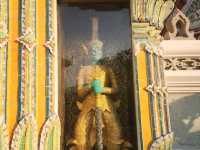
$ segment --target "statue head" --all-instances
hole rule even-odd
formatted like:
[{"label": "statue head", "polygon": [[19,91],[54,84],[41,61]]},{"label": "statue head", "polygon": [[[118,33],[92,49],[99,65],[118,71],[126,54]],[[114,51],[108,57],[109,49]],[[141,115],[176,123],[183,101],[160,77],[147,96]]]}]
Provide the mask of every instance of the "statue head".
[{"label": "statue head", "polygon": [[91,53],[90,57],[91,55],[91,60],[93,64],[97,64],[98,63],[101,58],[102,60],[103,55],[103,51],[102,50],[103,46],[103,42],[99,41],[101,40],[95,39],[97,40],[92,40],[90,43],[90,55]]}]

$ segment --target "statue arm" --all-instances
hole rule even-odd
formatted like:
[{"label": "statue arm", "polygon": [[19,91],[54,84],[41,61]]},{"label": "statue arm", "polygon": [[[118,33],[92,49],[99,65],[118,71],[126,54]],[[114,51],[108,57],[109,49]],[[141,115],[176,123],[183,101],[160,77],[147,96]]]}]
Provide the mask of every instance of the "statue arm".
[{"label": "statue arm", "polygon": [[91,90],[90,85],[86,83],[85,82],[83,76],[84,78],[84,71],[81,69],[79,72],[78,76],[77,77],[77,94],[79,97],[83,97],[88,94]]},{"label": "statue arm", "polygon": [[116,80],[115,75],[111,69],[108,70],[109,79],[111,83],[111,87],[104,87],[103,89],[103,93],[106,94],[115,94],[118,90],[118,88]]}]

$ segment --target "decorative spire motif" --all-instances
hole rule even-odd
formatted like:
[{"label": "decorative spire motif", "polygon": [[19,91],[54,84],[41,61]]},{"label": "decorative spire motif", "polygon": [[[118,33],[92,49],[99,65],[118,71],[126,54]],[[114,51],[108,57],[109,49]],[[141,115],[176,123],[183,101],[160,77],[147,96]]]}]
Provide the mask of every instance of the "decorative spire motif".
[{"label": "decorative spire motif", "polygon": [[176,8],[170,16],[166,19],[165,24],[165,31],[163,35],[164,35],[165,40],[175,39],[179,38],[181,39],[194,40],[194,33],[190,31],[190,22],[189,20],[182,11]]},{"label": "decorative spire motif", "polygon": [[99,28],[98,19],[97,17],[92,17],[92,40],[96,40],[99,39],[98,32]]},{"label": "decorative spire motif", "polygon": [[82,44],[82,47],[86,54],[88,54],[89,51],[91,51],[91,56],[92,62],[93,64],[97,64],[102,57],[103,55],[102,49],[103,47],[103,42],[99,40],[98,31],[99,26],[98,28],[99,21],[97,17],[92,17],[92,37],[90,42],[89,40],[88,46],[90,47],[85,46],[87,45]]}]

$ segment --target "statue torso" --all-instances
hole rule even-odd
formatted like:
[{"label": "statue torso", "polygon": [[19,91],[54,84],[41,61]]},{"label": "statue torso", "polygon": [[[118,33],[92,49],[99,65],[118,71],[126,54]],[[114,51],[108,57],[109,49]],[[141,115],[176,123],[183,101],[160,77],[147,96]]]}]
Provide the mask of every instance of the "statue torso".
[{"label": "statue torso", "polygon": [[[91,85],[92,81],[96,80],[100,80],[101,82],[101,86],[104,87],[109,87],[110,81],[110,76],[109,72],[107,68],[101,65],[90,65],[88,66],[82,66],[79,74],[83,81],[83,89],[85,85],[86,86]],[[105,94],[99,94],[95,95],[93,92],[89,94],[83,102],[83,108],[88,109],[88,110],[95,107],[98,107],[104,111],[106,110],[110,111],[111,108],[110,101],[107,95]]]}]

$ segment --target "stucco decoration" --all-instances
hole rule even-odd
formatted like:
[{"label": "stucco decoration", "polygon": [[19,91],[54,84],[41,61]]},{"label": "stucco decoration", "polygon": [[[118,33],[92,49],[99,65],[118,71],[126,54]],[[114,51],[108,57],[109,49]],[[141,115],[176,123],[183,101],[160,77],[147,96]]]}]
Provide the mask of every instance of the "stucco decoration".
[{"label": "stucco decoration", "polygon": [[[142,114],[138,116],[138,120],[140,120],[139,126],[141,131],[139,131],[140,136],[139,139],[144,144],[140,147],[147,150],[149,146],[152,149],[171,149],[172,147],[173,136],[166,136],[169,135],[173,135],[170,124],[169,108],[168,107],[167,96],[166,85],[164,81],[163,66],[163,58],[162,49],[160,46],[160,42],[162,38],[159,34],[160,30],[156,29],[155,27],[151,26],[147,23],[132,23],[133,37],[134,52],[135,56],[134,60],[137,60],[136,62],[134,61],[134,69],[137,74],[134,85],[139,89],[135,94],[136,95],[135,99],[140,103],[135,105],[142,108],[135,108],[141,111],[137,112]],[[144,98],[146,103],[148,100],[148,105],[150,113],[150,121],[146,125],[149,123],[151,132],[151,138],[147,138],[147,133],[140,133],[147,130],[144,123],[144,119],[148,119],[147,114],[144,113],[148,110],[143,111],[143,100]],[[141,61],[145,62],[141,67]],[[147,140],[149,140],[149,144],[147,144]],[[141,78],[141,80],[138,81],[138,78]],[[141,68],[143,73],[140,72]],[[147,83],[144,81],[147,80]]]},{"label": "stucco decoration", "polygon": [[35,48],[36,44],[34,37],[33,39],[34,34],[31,29],[32,28],[27,28],[23,34],[23,35],[18,38],[17,41],[21,44],[30,52]]},{"label": "stucco decoration", "polygon": [[183,57],[175,57],[165,58],[165,70],[171,70],[175,71],[180,70],[200,70],[200,59],[197,55],[197,57],[185,57],[181,56]]},{"label": "stucco decoration", "polygon": [[57,65],[57,41],[57,4],[56,6],[57,2],[56,0],[46,0],[47,6],[46,15],[47,13],[47,22],[46,26],[47,30],[46,35],[46,41],[44,44],[44,45],[46,48],[46,79],[47,77],[46,84],[46,89],[47,113],[47,117],[53,113],[57,112],[58,110],[58,81],[57,74],[58,76]]},{"label": "stucco decoration", "polygon": [[173,133],[170,133],[164,136],[162,136],[154,141],[150,147],[150,149],[148,150],[158,150],[162,149],[167,150],[173,148],[170,146],[174,136]]},{"label": "stucco decoration", "polygon": [[50,41],[48,41],[45,43],[45,47],[48,48],[48,49],[50,53],[50,54],[54,56],[55,54],[54,50],[55,52],[55,37],[52,35],[49,40]]},{"label": "stucco decoration", "polygon": [[59,150],[60,148],[60,140],[61,130],[61,126],[59,118],[56,114],[52,114],[49,118],[44,125],[42,130],[41,135],[39,146],[39,150]]},{"label": "stucco decoration", "polygon": [[6,46],[8,42],[7,28],[6,26],[8,25],[5,25],[5,22],[0,22],[0,48],[2,48]]},{"label": "stucco decoration", "polygon": [[200,89],[200,75],[199,77],[200,71],[200,50],[199,52],[200,42],[197,40],[166,40],[162,42],[162,46],[164,50],[165,68],[165,80],[167,81],[168,91],[170,94],[173,93],[189,93],[193,94],[195,93],[199,93]]},{"label": "stucco decoration", "polygon": [[32,114],[28,114],[20,121],[14,131],[13,137],[11,143],[11,150],[27,150],[25,149],[37,150],[38,148],[38,136],[37,127],[37,123]]},{"label": "stucco decoration", "polygon": [[[169,106],[168,106],[166,86],[164,78],[163,56],[162,51],[160,44],[163,39],[161,35],[161,31],[164,27],[164,21],[170,14],[173,10],[175,1],[169,0],[131,0],[132,34],[132,41],[134,58],[133,65],[134,70],[135,102],[137,119],[138,143],[138,149],[157,149],[172,150],[173,134],[171,128],[170,118],[169,113]],[[151,115],[148,114],[149,111]]]},{"label": "stucco decoration", "polygon": [[8,50],[8,33],[9,35],[8,26],[8,1],[0,0],[0,36],[0,122],[6,123],[6,113],[7,95],[7,68]]},{"label": "stucco decoration", "polygon": [[0,123],[0,150],[9,150],[9,141],[6,125],[4,123]]},{"label": "stucco decoration", "polygon": [[20,61],[19,66],[19,77],[20,75],[19,82],[19,111],[20,119],[24,117],[24,115],[28,113],[32,113],[35,111],[36,99],[36,75],[35,77],[36,71],[36,41],[36,0],[21,0],[20,7],[21,7],[20,16],[20,27],[19,25],[20,31],[20,36],[15,40],[20,44],[19,49],[19,57]]},{"label": "stucco decoration", "polygon": [[156,27],[157,28],[161,29],[164,27],[163,23],[166,18],[170,14],[174,7],[174,0],[142,0],[144,1],[138,0],[133,0],[131,1],[132,13],[132,21],[135,22],[149,22],[151,25]]},{"label": "stucco decoration", "polygon": [[165,40],[176,39],[191,39],[191,40],[195,39],[194,37],[194,33],[189,31],[190,27],[190,22],[189,20],[182,11],[176,8],[177,9],[174,9],[173,13],[169,16],[165,22],[165,29],[164,36]]},{"label": "stucco decoration", "polygon": [[60,149],[60,145],[61,127],[59,116],[57,115],[58,109],[58,70],[57,65],[58,67],[57,52],[57,0],[46,0],[46,8],[47,6],[46,12],[47,18],[46,29],[46,43],[45,41],[44,46],[46,49],[46,79],[45,83],[46,97],[46,117],[47,119],[42,129],[41,136],[40,135],[39,149],[42,150],[58,150]]}]

